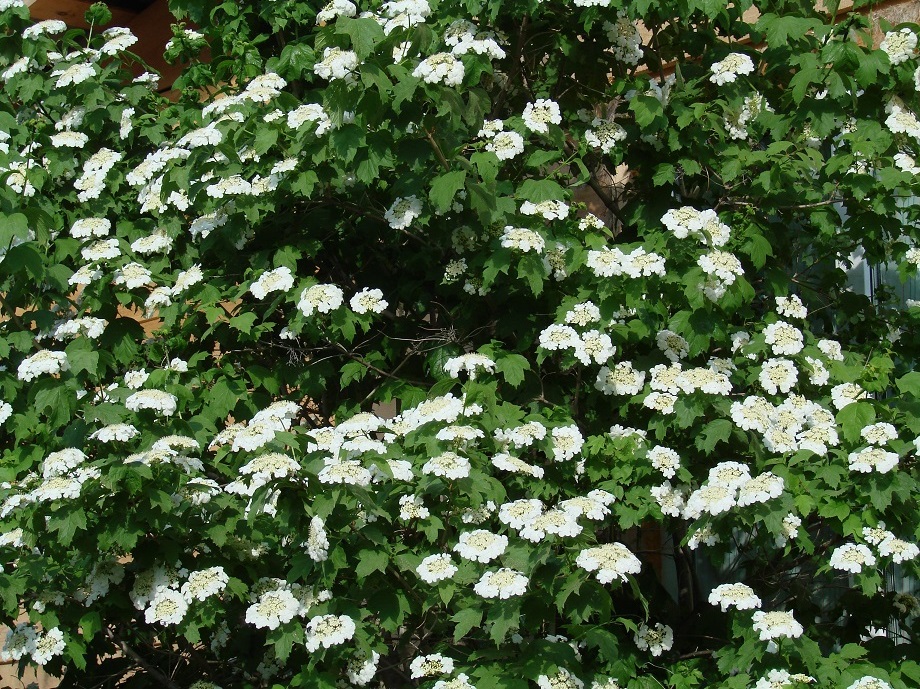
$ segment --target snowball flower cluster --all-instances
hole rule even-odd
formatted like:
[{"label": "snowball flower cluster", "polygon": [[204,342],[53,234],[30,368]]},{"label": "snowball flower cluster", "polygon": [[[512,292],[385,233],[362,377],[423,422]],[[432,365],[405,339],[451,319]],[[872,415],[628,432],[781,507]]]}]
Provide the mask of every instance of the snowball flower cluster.
[{"label": "snowball flower cluster", "polygon": [[323,54],[323,59],[315,64],[313,70],[316,75],[330,81],[341,79],[349,83],[355,80],[354,73],[358,66],[359,60],[355,52],[336,47],[325,47]]},{"label": "snowball flower cluster", "polygon": [[719,605],[724,613],[729,607],[733,606],[739,610],[759,608],[761,604],[761,600],[749,586],[739,583],[734,584],[722,584],[713,589],[708,598],[709,603],[713,605]]},{"label": "snowball flower cluster", "polygon": [[327,648],[344,643],[353,637],[356,627],[352,618],[347,615],[323,615],[312,618],[306,625],[304,642],[308,651],[313,652],[317,651],[320,647]]}]

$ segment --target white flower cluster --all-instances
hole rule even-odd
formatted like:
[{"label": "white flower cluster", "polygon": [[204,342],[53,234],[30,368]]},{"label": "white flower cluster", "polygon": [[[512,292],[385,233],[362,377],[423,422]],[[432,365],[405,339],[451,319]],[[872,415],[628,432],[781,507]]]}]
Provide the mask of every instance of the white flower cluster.
[{"label": "white flower cluster", "polygon": [[728,511],[735,506],[742,507],[752,504],[765,502],[780,496],[785,488],[783,479],[768,471],[752,478],[746,465],[731,461],[726,461],[718,464],[710,470],[707,481],[688,497],[683,513],[684,519],[696,519],[705,513],[714,516]]},{"label": "white flower cluster", "polygon": [[889,109],[889,115],[885,122],[885,124],[891,132],[897,134],[902,133],[912,137],[916,140],[920,142],[920,122],[914,114],[898,105],[892,104]]},{"label": "white flower cluster", "polygon": [[44,666],[54,657],[62,655],[66,647],[64,634],[57,626],[41,632],[28,622],[20,622],[14,627],[8,630],[3,646],[0,650],[0,661],[7,662],[18,661],[28,655],[36,665]]},{"label": "white flower cluster", "polygon": [[451,23],[445,31],[443,39],[446,45],[450,46],[454,55],[460,56],[471,53],[479,55],[485,55],[493,59],[503,59],[506,55],[495,35],[489,31],[482,31],[474,24],[464,19],[458,19]]},{"label": "white flower cluster", "polygon": [[886,33],[879,47],[888,57],[891,64],[896,65],[907,61],[913,56],[917,47],[918,37],[911,29],[905,27],[898,31],[891,31]]},{"label": "white flower cluster", "polygon": [[635,643],[640,650],[646,650],[656,657],[660,656],[663,652],[671,649],[673,645],[673,631],[671,627],[657,622],[652,628],[643,623],[641,623],[635,635]]},{"label": "white flower cluster", "polygon": [[608,154],[612,153],[616,148],[618,144],[625,140],[627,135],[626,130],[620,125],[613,121],[600,118],[595,118],[591,123],[591,128],[585,131],[585,140],[588,145],[594,148],[600,149],[603,153]]},{"label": "white flower cluster", "polygon": [[720,61],[712,64],[710,68],[712,73],[710,77],[711,82],[718,85],[734,82],[739,75],[747,75],[752,73],[755,68],[754,63],[748,55],[741,53],[730,53]]},{"label": "white flower cluster", "polygon": [[799,638],[805,630],[800,623],[796,621],[791,612],[779,611],[766,612],[758,611],[753,614],[753,630],[760,632],[759,639],[768,641],[779,638]]},{"label": "white flower cluster", "polygon": [[733,584],[723,584],[718,586],[712,590],[708,598],[709,603],[713,605],[719,605],[724,613],[730,607],[734,607],[738,610],[755,609],[761,607],[761,600],[748,585],[738,583]]},{"label": "white flower cluster", "polygon": [[589,250],[586,266],[598,277],[626,276],[635,279],[655,275],[664,277],[665,271],[665,258],[654,252],[649,252],[641,247],[636,248],[626,255],[619,247],[605,247],[599,250]]},{"label": "white flower cluster", "polygon": [[[616,22],[605,21],[603,27],[611,44],[610,49],[617,60],[630,65],[637,65],[642,56],[641,37],[638,27],[629,19],[624,10],[618,10]],[[590,0],[595,4],[603,4],[595,0]],[[605,0],[604,6],[608,5],[610,0]],[[584,0],[580,0],[581,3],[587,4]],[[579,1],[574,4],[579,5]]]},{"label": "white flower cluster", "polygon": [[102,148],[83,163],[83,174],[74,182],[74,186],[78,192],[78,199],[82,202],[97,198],[105,188],[107,174],[123,157],[123,153],[106,148]]},{"label": "white flower cluster", "polygon": [[599,583],[606,584],[615,580],[626,581],[629,574],[638,574],[641,570],[641,564],[638,558],[622,543],[614,542],[582,550],[576,558],[577,565],[589,572],[595,572]]},{"label": "white flower cluster", "polygon": [[286,267],[281,267],[264,272],[250,287],[249,290],[256,299],[264,299],[269,293],[277,291],[287,292],[294,286],[294,277],[290,269]]},{"label": "white flower cluster", "polygon": [[414,220],[420,216],[422,209],[421,201],[415,196],[404,197],[397,198],[386,212],[384,216],[392,229],[404,229],[410,226]]},{"label": "white flower cluster", "polygon": [[316,284],[303,290],[298,301],[297,307],[305,316],[309,317],[316,313],[329,313],[339,308],[344,303],[344,294],[340,288],[331,284]]},{"label": "white flower cluster", "polygon": [[462,83],[465,73],[464,64],[451,53],[437,53],[424,59],[415,69],[411,75],[431,84],[442,83],[447,86],[458,86]]},{"label": "white flower cluster", "polygon": [[533,251],[534,253],[541,254],[545,248],[545,242],[542,236],[536,232],[532,230],[524,228],[517,228],[510,226],[506,226],[501,237],[501,246],[517,250],[525,253]]},{"label": "white flower cluster", "polygon": [[478,369],[491,373],[495,373],[496,362],[484,355],[476,353],[470,353],[448,359],[444,366],[444,371],[453,378],[459,378],[460,372],[465,371],[471,380],[475,380]]},{"label": "white flower cluster", "polygon": [[323,59],[315,64],[313,70],[315,74],[321,78],[331,81],[338,80],[343,80],[347,83],[356,83],[355,72],[360,64],[356,52],[337,47],[329,46],[324,49]]},{"label": "white flower cluster", "polygon": [[527,104],[522,115],[525,127],[530,131],[541,134],[547,134],[549,131],[548,124],[560,125],[562,120],[559,107],[557,103],[548,99],[538,99],[537,101]]}]

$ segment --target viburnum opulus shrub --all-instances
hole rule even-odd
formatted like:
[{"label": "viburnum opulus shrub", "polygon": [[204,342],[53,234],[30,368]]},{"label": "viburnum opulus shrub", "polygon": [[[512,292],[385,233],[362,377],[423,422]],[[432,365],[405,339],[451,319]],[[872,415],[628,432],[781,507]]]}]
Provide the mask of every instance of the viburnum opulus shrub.
[{"label": "viburnum opulus shrub", "polygon": [[166,55],[185,64],[174,101],[157,95],[157,79],[130,53],[135,38],[94,5],[88,33],[51,21],[31,23],[21,0],[0,0],[0,308],[0,433],[0,596],[8,632],[0,658],[62,675],[67,686],[549,688],[675,687],[901,689],[917,685],[917,459],[920,416],[916,303],[901,301],[897,282],[875,284],[870,295],[849,290],[846,269],[859,260],[911,279],[917,268],[920,80],[916,25],[884,26],[880,48],[872,48],[869,20],[857,11],[836,15],[802,2],[446,0],[225,3],[173,0],[178,24]]}]

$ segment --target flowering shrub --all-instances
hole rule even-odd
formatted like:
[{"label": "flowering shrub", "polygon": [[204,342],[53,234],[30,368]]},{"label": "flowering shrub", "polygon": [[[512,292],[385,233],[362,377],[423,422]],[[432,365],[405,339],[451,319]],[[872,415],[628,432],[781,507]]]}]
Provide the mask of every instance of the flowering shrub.
[{"label": "flowering shrub", "polygon": [[869,20],[857,12],[829,15],[810,2],[423,0],[240,3],[172,0],[179,24],[165,54],[185,64],[174,101],[157,94],[156,79],[129,51],[135,39],[96,4],[88,11],[89,33],[52,21],[31,23],[21,0],[0,0],[0,357],[0,601],[8,631],[0,658],[66,675],[71,685],[268,687],[409,686],[452,688],[830,687],[917,687],[917,570],[920,373],[914,372],[918,308],[880,281],[869,296],[850,290],[846,270],[857,261],[896,268],[905,281],[920,267],[920,207],[903,201],[920,191],[918,26],[889,27],[879,49],[868,47]]}]

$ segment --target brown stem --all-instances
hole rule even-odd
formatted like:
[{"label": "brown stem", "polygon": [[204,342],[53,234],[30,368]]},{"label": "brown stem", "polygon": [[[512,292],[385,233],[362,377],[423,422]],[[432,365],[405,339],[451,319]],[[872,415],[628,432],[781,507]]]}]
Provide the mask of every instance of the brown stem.
[{"label": "brown stem", "polygon": [[170,689],[182,689],[179,685],[158,669],[149,663],[122,639],[116,636],[111,629],[106,628],[106,633],[109,638],[118,645],[122,652],[133,660],[146,672],[152,677],[161,685]]},{"label": "brown stem", "polygon": [[438,143],[434,138],[432,131],[425,129],[426,136],[443,168],[447,171],[451,169],[449,163],[445,157]]}]

